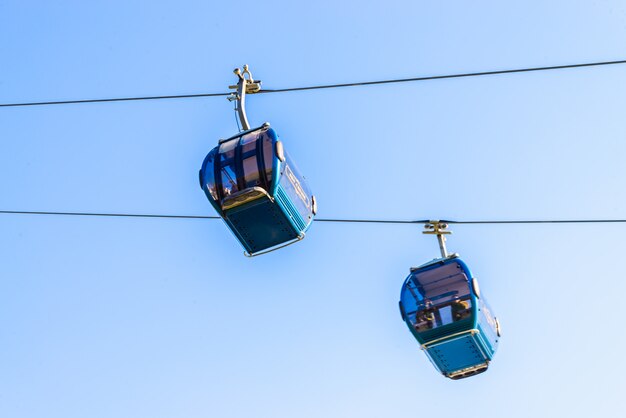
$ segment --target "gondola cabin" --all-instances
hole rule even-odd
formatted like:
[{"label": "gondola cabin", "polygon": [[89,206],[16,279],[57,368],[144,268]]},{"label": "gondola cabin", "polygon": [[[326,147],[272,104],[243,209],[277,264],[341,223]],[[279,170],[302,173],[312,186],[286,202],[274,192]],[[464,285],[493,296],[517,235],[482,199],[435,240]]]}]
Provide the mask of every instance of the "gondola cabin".
[{"label": "gondola cabin", "polygon": [[443,258],[439,258],[411,270],[410,274],[403,284],[401,292],[400,309],[402,318],[437,370],[447,377],[453,379],[465,378],[486,371],[491,360],[495,354],[500,336],[499,324],[492,311],[480,292],[477,282],[464,262],[454,254]]},{"label": "gondola cabin", "polygon": [[245,249],[247,255],[254,256],[301,240],[311,223],[316,212],[316,203],[305,180],[284,148],[276,133],[267,123],[258,128],[248,130],[222,141],[205,158],[199,174],[201,186],[210,202]]}]

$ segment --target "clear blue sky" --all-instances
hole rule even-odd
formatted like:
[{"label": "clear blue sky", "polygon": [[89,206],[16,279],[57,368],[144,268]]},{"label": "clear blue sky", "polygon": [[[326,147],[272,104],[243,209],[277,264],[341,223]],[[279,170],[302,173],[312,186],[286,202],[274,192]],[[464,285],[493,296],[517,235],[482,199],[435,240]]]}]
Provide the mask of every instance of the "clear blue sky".
[{"label": "clear blue sky", "polygon": [[[623,324],[626,283],[617,267],[623,259],[625,225],[456,226],[448,244],[472,267],[504,328],[500,348],[488,373],[459,382],[438,376],[400,319],[397,306],[400,287],[410,268],[437,256],[437,243],[417,226],[313,224],[304,242],[250,261],[221,221],[0,215],[0,416],[64,418],[137,417],[383,417],[387,416],[490,417],[610,416],[623,412]],[[231,70],[246,63],[268,88],[626,59],[626,5],[623,1],[429,2],[228,2],[84,1],[32,2],[0,1],[0,102],[7,102],[223,92],[236,81]],[[606,67],[356,88],[250,96],[247,113],[253,126],[270,120],[317,194],[320,217],[403,219],[532,219],[625,218],[626,66]],[[195,99],[0,109],[0,210],[29,210],[214,215],[198,184],[197,172],[206,153],[222,138],[237,132],[232,105],[224,97]]]}]

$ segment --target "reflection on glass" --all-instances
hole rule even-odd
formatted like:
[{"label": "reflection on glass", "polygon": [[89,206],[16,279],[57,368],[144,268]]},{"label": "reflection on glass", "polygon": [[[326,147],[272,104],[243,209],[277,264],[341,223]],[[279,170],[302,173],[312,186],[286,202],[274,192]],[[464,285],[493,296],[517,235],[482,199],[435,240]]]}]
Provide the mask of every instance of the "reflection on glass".
[{"label": "reflection on glass", "polygon": [[244,175],[244,182],[246,188],[258,186],[262,185],[258,168],[256,143],[258,137],[258,133],[252,133],[242,137],[241,149],[242,155]]},{"label": "reflection on glass", "polygon": [[221,157],[221,170],[223,194],[226,197],[238,191],[235,167],[235,148],[239,139],[234,139],[222,144],[219,149]]},{"label": "reflection on glass", "polygon": [[[272,183],[272,174],[274,154],[273,143],[272,139],[267,132],[263,132],[263,139],[262,141],[265,171],[268,184],[268,188]],[[270,192],[270,190],[267,191]]]},{"label": "reflection on glass", "polygon": [[215,149],[210,152],[204,172],[205,182],[211,195],[214,200],[218,200],[217,190],[216,186],[213,166],[216,152]]},{"label": "reflection on glass", "polygon": [[299,171],[297,167],[287,152],[285,150],[285,155],[284,174],[285,180],[281,180],[281,183],[289,195],[293,196],[292,201],[298,211],[305,221],[309,218],[311,211],[311,193],[306,181]]},{"label": "reflection on glass", "polygon": [[420,332],[447,325],[471,317],[471,303],[468,279],[456,262],[446,265],[423,271],[418,271],[406,282],[401,295],[401,302],[407,317],[415,329]]},{"label": "reflection on glass", "polygon": [[471,314],[471,300],[468,298],[463,300],[459,299],[452,302],[447,302],[443,304],[427,304],[421,305],[415,312],[413,316],[409,315],[409,319],[414,327],[418,331],[423,331],[450,324],[468,318]]}]

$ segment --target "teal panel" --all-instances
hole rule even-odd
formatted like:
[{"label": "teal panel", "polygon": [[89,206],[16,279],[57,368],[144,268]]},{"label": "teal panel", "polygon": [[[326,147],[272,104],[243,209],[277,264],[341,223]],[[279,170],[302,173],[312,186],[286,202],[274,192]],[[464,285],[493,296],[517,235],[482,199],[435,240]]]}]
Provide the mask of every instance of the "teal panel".
[{"label": "teal panel", "polygon": [[475,339],[471,334],[448,340],[428,348],[427,351],[432,360],[435,364],[444,374],[485,363],[487,359]]},{"label": "teal panel", "polygon": [[276,200],[284,210],[285,212],[290,218],[296,228],[300,231],[305,231],[307,225],[302,218],[300,214],[296,208],[293,204],[290,198],[283,188],[280,184],[279,187],[277,187],[275,196]]},{"label": "teal panel", "polygon": [[299,236],[299,231],[296,231],[287,217],[278,205],[267,198],[262,198],[244,205],[239,206],[225,212],[224,217],[227,223],[238,238],[246,250],[250,253],[255,253],[292,240]]}]

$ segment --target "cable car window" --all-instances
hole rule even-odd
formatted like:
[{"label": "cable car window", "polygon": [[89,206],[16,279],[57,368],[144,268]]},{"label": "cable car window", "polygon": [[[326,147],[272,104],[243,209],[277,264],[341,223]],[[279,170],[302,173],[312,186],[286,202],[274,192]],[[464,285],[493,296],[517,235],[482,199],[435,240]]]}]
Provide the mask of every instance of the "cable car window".
[{"label": "cable car window", "polygon": [[231,140],[220,145],[219,151],[221,158],[220,164],[221,170],[223,194],[226,197],[238,191],[235,164],[235,149],[239,139]]},{"label": "cable car window", "polygon": [[268,184],[271,185],[272,181],[272,172],[273,166],[274,152],[273,145],[274,143],[271,137],[264,131],[262,142],[264,163],[266,176]]},{"label": "cable car window", "polygon": [[281,184],[286,188],[291,195],[298,196],[293,201],[298,211],[304,220],[309,218],[311,214],[311,193],[304,178],[300,173],[297,167],[287,152],[285,150],[285,165],[284,174],[288,181],[284,182],[281,179]]},{"label": "cable car window", "polygon": [[407,281],[407,282],[403,288],[401,295],[401,303],[406,314],[410,314],[414,313],[418,310],[418,306],[423,303],[423,297],[419,291],[418,291],[416,286],[412,279]]},{"label": "cable car window", "polygon": [[257,154],[256,143],[258,136],[256,133],[245,135],[241,143],[245,188],[262,185],[257,161]]},{"label": "cable car window", "polygon": [[441,304],[452,301],[453,299],[469,295],[470,291],[468,279],[460,267],[457,263],[451,263],[446,265],[423,271],[417,271],[413,278],[418,288],[425,299],[429,299],[433,304]]},{"label": "cable car window", "polygon": [[436,305],[427,302],[419,307],[416,311],[408,313],[409,320],[415,329],[419,332],[425,331],[457,322],[467,318],[471,316],[471,301],[469,296],[465,299],[456,299],[449,303]]},{"label": "cable car window", "polygon": [[401,301],[409,320],[417,331],[421,332],[462,320],[471,316],[471,302],[469,284],[466,276],[455,262],[447,265],[423,271],[417,271],[413,277],[408,281],[401,295]]},{"label": "cable car window", "polygon": [[447,305],[448,306],[443,306],[438,309],[439,313],[439,316],[441,320],[441,325],[445,325],[449,324],[453,322],[452,314],[451,310],[451,306]]},{"label": "cable car window", "polygon": [[213,167],[214,162],[216,153],[216,149],[212,150],[207,158],[206,168],[204,172],[204,176],[206,185],[213,199],[216,201],[218,200],[217,190],[215,182],[215,179]]}]

